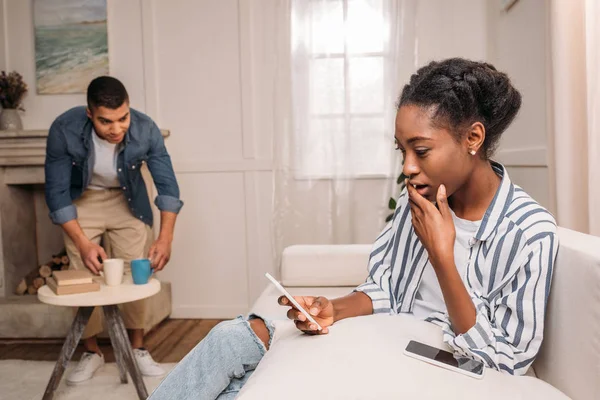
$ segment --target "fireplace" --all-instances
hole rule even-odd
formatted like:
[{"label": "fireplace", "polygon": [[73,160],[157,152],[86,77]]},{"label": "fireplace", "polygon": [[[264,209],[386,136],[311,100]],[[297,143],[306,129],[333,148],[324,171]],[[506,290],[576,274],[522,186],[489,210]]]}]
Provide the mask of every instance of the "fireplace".
[{"label": "fireplace", "polygon": [[14,295],[14,290],[21,279],[32,270],[51,259],[52,255],[64,247],[61,228],[52,224],[48,216],[48,211],[44,198],[44,176],[43,169],[47,131],[6,131],[0,133],[0,238],[1,242],[0,253],[0,297],[9,297]]}]

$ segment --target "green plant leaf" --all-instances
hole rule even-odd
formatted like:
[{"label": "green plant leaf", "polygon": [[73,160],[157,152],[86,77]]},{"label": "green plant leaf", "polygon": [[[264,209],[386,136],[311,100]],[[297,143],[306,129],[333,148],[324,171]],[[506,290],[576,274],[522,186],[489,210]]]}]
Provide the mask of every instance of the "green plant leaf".
[{"label": "green plant leaf", "polygon": [[[404,180],[408,177],[402,173],[401,172],[396,181],[397,184],[400,185],[400,190],[403,190],[405,185]],[[391,210],[395,210],[397,206],[397,204],[396,200],[392,197],[391,197],[388,202],[388,208]],[[388,222],[393,218],[393,214],[389,215],[388,215],[385,221]],[[402,160],[402,165],[404,164],[404,160]]]},{"label": "green plant leaf", "polygon": [[397,184],[399,184],[399,185],[404,183],[404,181],[407,177],[402,173],[401,173],[397,180]]},{"label": "green plant leaf", "polygon": [[388,204],[388,208],[392,210],[395,210],[397,205],[397,203],[395,199],[394,198],[390,198]]}]

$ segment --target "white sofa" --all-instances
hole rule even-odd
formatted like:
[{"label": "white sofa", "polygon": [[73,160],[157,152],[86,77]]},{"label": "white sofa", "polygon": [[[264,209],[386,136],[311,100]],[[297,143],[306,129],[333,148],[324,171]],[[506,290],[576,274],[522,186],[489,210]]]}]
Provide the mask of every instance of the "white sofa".
[{"label": "white sofa", "polygon": [[[384,399],[388,398],[417,399],[440,398],[557,399],[600,400],[600,238],[559,228],[560,244],[546,316],[545,338],[539,355],[526,377],[512,377],[487,368],[483,380],[477,380],[406,357],[402,352],[410,338],[443,348],[441,330],[435,325],[417,320],[411,316],[371,316],[344,320],[334,325],[328,335],[318,337],[301,335],[285,317],[286,309],[275,304],[279,293],[270,285],[251,308],[253,312],[277,320],[277,332],[271,347],[237,398],[244,400],[261,399]],[[369,245],[303,245],[288,247],[283,253],[280,279],[293,295],[322,295],[333,298],[347,294],[365,279]]]}]

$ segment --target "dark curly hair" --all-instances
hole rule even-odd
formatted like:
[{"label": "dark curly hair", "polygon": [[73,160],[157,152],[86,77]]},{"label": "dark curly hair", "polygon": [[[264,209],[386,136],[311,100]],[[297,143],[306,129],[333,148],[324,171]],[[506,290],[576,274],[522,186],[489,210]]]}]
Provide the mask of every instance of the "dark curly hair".
[{"label": "dark curly hair", "polygon": [[100,107],[104,107],[110,109],[117,109],[129,100],[128,94],[123,84],[118,79],[108,76],[102,76],[92,80],[87,89],[87,101],[89,109]]},{"label": "dark curly hair", "polygon": [[483,145],[485,158],[489,159],[497,148],[501,135],[514,119],[521,105],[521,94],[512,85],[510,80],[506,74],[498,71],[490,63],[476,62],[460,58],[453,58],[438,62],[432,62],[421,68],[411,76],[410,81],[403,89],[397,104],[398,109],[404,105],[414,105],[430,109],[435,126],[447,128],[454,134],[457,141],[461,138],[467,127],[476,122],[482,122],[486,135]]}]

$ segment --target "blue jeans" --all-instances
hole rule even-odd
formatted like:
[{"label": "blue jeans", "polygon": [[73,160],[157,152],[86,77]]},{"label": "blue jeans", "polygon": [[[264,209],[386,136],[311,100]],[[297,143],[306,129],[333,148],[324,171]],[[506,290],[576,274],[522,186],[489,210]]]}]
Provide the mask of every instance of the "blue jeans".
[{"label": "blue jeans", "polygon": [[[184,399],[207,400],[225,400],[234,399],[259,363],[266,351],[264,344],[253,331],[248,320],[259,317],[252,315],[247,319],[241,316],[231,320],[222,322],[215,326],[203,340],[175,367],[150,396],[148,400]],[[269,346],[273,336],[274,328],[272,323],[263,319],[269,332]]]}]

